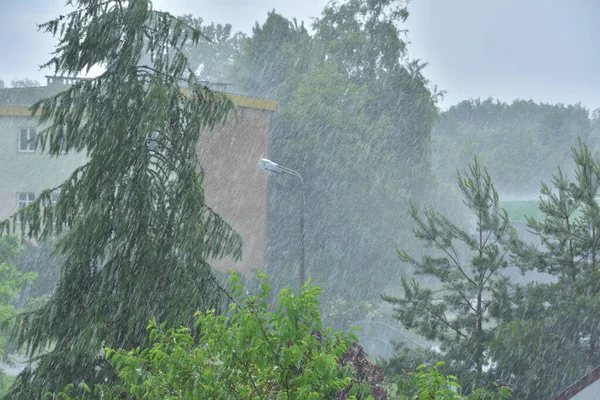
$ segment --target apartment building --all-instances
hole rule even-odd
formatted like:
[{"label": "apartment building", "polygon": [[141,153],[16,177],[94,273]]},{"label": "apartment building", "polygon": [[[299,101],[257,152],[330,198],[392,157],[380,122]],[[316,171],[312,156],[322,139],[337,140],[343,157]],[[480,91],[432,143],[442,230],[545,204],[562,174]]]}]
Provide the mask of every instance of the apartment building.
[{"label": "apartment building", "polygon": [[[237,231],[242,235],[244,248],[242,262],[236,262],[226,259],[212,261],[213,265],[220,269],[235,269],[247,273],[264,266],[266,249],[267,177],[258,167],[259,158],[268,156],[271,115],[277,109],[274,101],[252,97],[230,94],[237,107],[237,118],[232,116],[224,126],[218,126],[211,132],[204,132],[197,146],[198,155],[205,174],[204,185],[207,204],[223,217]],[[55,187],[62,183],[73,170],[85,162],[85,154],[70,154],[63,157],[53,158],[36,150],[35,137],[40,128],[37,119],[31,116],[29,107],[40,99],[54,95],[66,89],[75,80],[71,78],[47,77],[47,85],[42,87],[10,88],[0,89],[0,173],[0,219],[7,218],[18,209],[31,203],[42,190]]]}]

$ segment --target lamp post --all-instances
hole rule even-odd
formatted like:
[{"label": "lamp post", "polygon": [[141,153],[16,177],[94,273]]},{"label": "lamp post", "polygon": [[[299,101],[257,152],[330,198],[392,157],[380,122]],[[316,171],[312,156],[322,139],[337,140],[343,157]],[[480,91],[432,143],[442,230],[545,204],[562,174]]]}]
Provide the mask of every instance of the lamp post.
[{"label": "lamp post", "polygon": [[304,185],[303,179],[299,173],[293,170],[280,165],[262,157],[259,162],[260,168],[268,172],[280,174],[283,173],[297,177],[300,181],[301,185],[300,208],[300,230],[301,234],[300,241],[300,249],[301,253],[300,257],[299,280],[300,286],[301,288],[305,281],[305,264],[304,223],[305,198]]}]

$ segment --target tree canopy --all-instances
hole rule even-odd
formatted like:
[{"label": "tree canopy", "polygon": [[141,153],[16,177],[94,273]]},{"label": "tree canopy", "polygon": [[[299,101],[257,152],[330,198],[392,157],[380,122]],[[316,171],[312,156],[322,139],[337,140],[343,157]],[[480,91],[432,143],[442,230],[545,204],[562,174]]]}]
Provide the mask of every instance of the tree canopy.
[{"label": "tree canopy", "polygon": [[[402,218],[402,205],[410,195],[420,202],[432,188],[430,132],[437,114],[437,93],[421,73],[425,64],[408,58],[403,31],[399,28],[408,15],[405,4],[383,0],[374,1],[352,0],[329,3],[312,25],[311,32],[301,23],[271,11],[263,24],[256,23],[252,35],[243,41],[232,80],[245,92],[277,99],[279,115],[273,122],[269,156],[275,161],[299,172],[304,179],[306,191],[306,258],[308,275],[325,289],[324,308],[332,298],[378,300],[378,288],[385,284],[394,266],[394,245],[411,238],[404,226],[382,222]],[[267,269],[276,284],[288,285],[299,260],[299,228],[294,222],[298,214],[296,195],[300,188],[295,181],[283,178],[271,178],[270,183],[268,238],[278,238],[268,243]]]},{"label": "tree canopy", "polygon": [[477,156],[495,178],[497,188],[501,194],[534,198],[541,181],[549,181],[552,177],[552,173],[559,165],[564,171],[574,167],[567,150],[576,145],[579,138],[586,142],[591,136],[591,122],[588,111],[580,105],[554,105],[522,100],[515,100],[509,104],[489,98],[485,100],[465,100],[443,112],[432,133],[435,145],[434,170],[440,182],[452,182],[452,172],[461,167],[462,160]]},{"label": "tree canopy", "polygon": [[600,207],[598,200],[600,193],[600,162],[582,142],[573,149],[574,174],[570,177],[559,169],[549,184],[542,185],[539,207],[544,217],[540,220],[528,218],[527,226],[538,240],[533,243],[517,242],[515,264],[526,270],[533,270],[550,274],[555,280],[550,283],[529,285],[514,301],[512,317],[500,325],[491,354],[497,361],[498,374],[507,382],[514,384],[517,394],[523,398],[533,399],[552,396],[600,364],[599,335],[600,321],[596,311],[600,303],[600,280],[598,255],[600,251]]},{"label": "tree canopy", "polygon": [[501,321],[510,299],[511,283],[504,273],[509,264],[510,244],[515,238],[515,233],[509,221],[507,213],[500,208],[498,195],[491,181],[491,177],[475,160],[464,174],[458,174],[458,185],[471,217],[471,227],[462,229],[444,216],[430,208],[425,208],[423,217],[416,206],[412,205],[411,214],[416,226],[414,233],[432,252],[423,253],[419,259],[403,251],[398,252],[400,260],[413,266],[417,275],[428,277],[429,285],[425,286],[402,279],[403,297],[383,295],[383,299],[395,306],[395,316],[405,328],[414,330],[428,339],[439,342],[443,353],[453,368],[467,383],[467,388],[488,383],[483,371],[493,362],[488,355],[494,324]]}]

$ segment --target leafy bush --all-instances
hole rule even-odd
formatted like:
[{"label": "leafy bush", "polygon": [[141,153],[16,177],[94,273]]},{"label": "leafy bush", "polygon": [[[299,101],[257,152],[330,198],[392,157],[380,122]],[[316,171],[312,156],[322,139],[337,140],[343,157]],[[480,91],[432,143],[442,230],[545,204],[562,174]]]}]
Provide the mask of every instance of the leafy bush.
[{"label": "leafy bush", "polygon": [[227,314],[219,316],[215,311],[196,314],[197,320],[193,330],[186,327],[168,328],[166,322],[151,321],[148,328],[152,345],[147,348],[129,350],[106,349],[106,355],[118,372],[121,382],[118,387],[97,386],[92,390],[84,384],[70,385],[61,393],[46,396],[53,399],[116,398],[121,396],[150,399],[251,399],[255,398],[302,399],[387,399],[387,392],[380,385],[384,378],[380,368],[368,361],[364,352],[355,342],[353,335],[323,327],[320,318],[318,297],[322,289],[306,284],[298,296],[288,288],[281,290],[272,308],[268,302],[270,288],[262,272],[259,276],[261,283],[257,296],[247,296],[237,274],[231,274],[231,302]]},{"label": "leafy bush", "polygon": [[[212,312],[197,313],[194,328],[170,328],[163,322],[151,321],[148,327],[151,345],[144,349],[123,350],[106,349],[106,356],[117,371],[121,382],[117,386],[97,385],[92,389],[84,383],[71,384],[58,394],[46,393],[46,399],[155,399],[284,399],[387,400],[393,388],[391,383],[385,383],[383,369],[371,362],[352,334],[322,327],[317,297],[322,293],[320,288],[304,284],[300,295],[295,295],[290,288],[280,290],[272,307],[267,300],[271,289],[263,274],[259,273],[260,286],[257,295],[247,295],[238,275],[234,273],[230,276],[231,302],[225,316]],[[460,387],[454,377],[441,374],[437,368],[439,364],[432,368],[419,367],[417,372],[398,378],[396,399],[460,399]],[[502,388],[496,393],[476,391],[467,399],[480,400],[500,400],[508,398],[508,389]]]},{"label": "leafy bush", "polygon": [[[420,365],[415,372],[409,373],[398,379],[397,384],[397,394],[399,400],[417,399],[420,400],[460,400],[464,398],[460,393],[462,388],[454,375],[445,375],[438,370],[445,363],[439,362],[431,367]],[[469,394],[466,398],[468,400],[505,400],[510,398],[510,389],[506,387],[499,387],[494,391],[488,391],[481,389],[476,389]]]}]

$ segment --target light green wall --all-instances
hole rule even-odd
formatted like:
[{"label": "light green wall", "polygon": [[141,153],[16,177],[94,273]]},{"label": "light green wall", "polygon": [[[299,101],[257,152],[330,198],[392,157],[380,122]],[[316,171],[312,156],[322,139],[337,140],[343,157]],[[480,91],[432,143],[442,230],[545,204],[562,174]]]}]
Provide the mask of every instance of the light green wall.
[{"label": "light green wall", "polygon": [[29,127],[37,127],[38,132],[40,131],[35,118],[19,116],[0,116],[0,192],[6,193],[27,192],[33,192],[37,194],[43,190],[54,187],[63,182],[75,168],[85,163],[85,155],[79,154],[70,154],[66,156],[52,157],[42,153],[39,149],[34,153],[19,152],[19,138],[20,128]]}]

